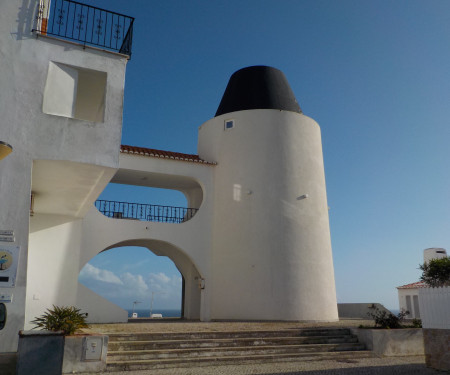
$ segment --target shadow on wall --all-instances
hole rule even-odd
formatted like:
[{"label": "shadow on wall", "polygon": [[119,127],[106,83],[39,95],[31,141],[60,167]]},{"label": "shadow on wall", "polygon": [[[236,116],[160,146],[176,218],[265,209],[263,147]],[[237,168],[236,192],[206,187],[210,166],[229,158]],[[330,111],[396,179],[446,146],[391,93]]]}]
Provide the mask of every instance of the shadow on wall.
[{"label": "shadow on wall", "polygon": [[23,0],[17,18],[17,32],[12,32],[11,35],[16,35],[16,40],[19,40],[33,38],[31,31],[32,29],[36,28],[36,24],[37,20],[36,16],[38,11],[39,2],[34,0]]}]

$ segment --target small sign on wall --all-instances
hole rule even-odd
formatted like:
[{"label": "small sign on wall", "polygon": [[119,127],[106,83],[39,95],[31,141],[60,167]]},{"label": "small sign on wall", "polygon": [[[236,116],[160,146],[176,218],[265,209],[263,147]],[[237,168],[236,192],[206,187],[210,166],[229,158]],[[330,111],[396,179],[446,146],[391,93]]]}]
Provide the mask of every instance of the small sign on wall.
[{"label": "small sign on wall", "polygon": [[0,230],[0,242],[13,242],[15,241],[14,236],[14,231],[12,230]]},{"label": "small sign on wall", "polygon": [[16,277],[20,247],[12,245],[4,245],[0,244],[0,287],[14,287]]}]

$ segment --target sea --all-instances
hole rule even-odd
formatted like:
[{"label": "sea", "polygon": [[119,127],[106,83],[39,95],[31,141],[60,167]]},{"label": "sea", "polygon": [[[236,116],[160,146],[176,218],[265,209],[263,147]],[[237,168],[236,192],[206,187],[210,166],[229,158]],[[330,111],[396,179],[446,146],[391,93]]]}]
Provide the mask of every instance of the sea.
[{"label": "sea", "polygon": [[[174,317],[181,317],[181,310],[179,309],[153,309],[151,314],[162,314],[163,318]],[[134,312],[138,314],[138,318],[149,317],[150,317],[150,309],[135,309]],[[132,317],[133,310],[131,309],[127,309],[128,313],[128,317]]]}]

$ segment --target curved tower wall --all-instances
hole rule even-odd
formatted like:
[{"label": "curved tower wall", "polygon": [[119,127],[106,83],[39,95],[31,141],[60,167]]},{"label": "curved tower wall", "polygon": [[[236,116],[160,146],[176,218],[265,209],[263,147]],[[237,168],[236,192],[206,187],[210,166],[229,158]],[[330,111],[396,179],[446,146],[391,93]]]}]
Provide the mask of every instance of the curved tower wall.
[{"label": "curved tower wall", "polygon": [[[222,114],[203,124],[199,131],[199,154],[202,159],[218,163],[215,169],[212,256],[212,280],[207,281],[212,296],[211,319],[311,320],[320,321],[338,319],[329,225],[320,129],[315,121],[300,113],[274,109],[251,109]],[[234,128],[224,129],[225,120],[234,120]]]}]

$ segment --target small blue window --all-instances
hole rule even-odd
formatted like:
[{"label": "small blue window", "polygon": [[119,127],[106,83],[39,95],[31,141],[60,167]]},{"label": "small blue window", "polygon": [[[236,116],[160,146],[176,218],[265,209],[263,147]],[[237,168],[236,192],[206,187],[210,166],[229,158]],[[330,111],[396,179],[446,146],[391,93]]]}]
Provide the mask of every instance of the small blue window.
[{"label": "small blue window", "polygon": [[234,120],[225,120],[225,122],[224,126],[225,130],[226,130],[230,129],[234,127]]}]

